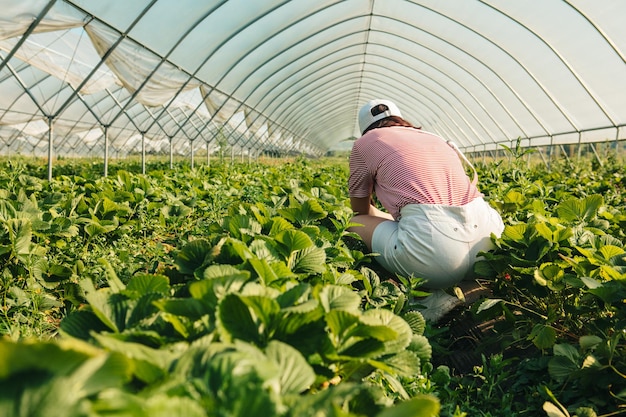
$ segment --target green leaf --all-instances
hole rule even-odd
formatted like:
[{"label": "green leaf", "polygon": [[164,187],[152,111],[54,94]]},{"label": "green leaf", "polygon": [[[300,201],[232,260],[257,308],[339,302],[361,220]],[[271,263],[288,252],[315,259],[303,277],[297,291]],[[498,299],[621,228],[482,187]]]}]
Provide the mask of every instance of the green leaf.
[{"label": "green leaf", "polygon": [[[413,334],[409,325],[406,321],[389,310],[385,309],[371,309],[364,312],[361,318],[361,322],[365,323],[371,326],[380,326],[385,327],[395,333],[395,336],[389,339],[382,339],[385,344],[385,354],[397,353],[406,349],[410,342]],[[385,335],[392,334],[387,331]]]},{"label": "green leaf", "polygon": [[211,250],[212,248],[211,244],[207,241],[203,239],[197,239],[186,244],[176,255],[175,262],[180,272],[184,274],[192,275],[198,269],[204,266],[211,258],[213,254]]},{"label": "green leaf", "polygon": [[311,294],[311,285],[307,283],[299,283],[287,289],[277,296],[277,300],[282,308],[293,306],[310,300]]},{"label": "green leaf", "polygon": [[248,280],[251,274],[247,271],[240,270],[235,267],[231,265],[212,265],[204,270],[203,274],[203,278],[207,280],[218,278],[230,278],[240,280]]},{"label": "green leaf", "polygon": [[602,343],[602,339],[600,337],[593,335],[587,335],[585,336],[581,336],[579,340],[579,344],[581,348],[583,351],[587,351],[594,348],[601,343]]},{"label": "green leaf", "polygon": [[277,331],[284,335],[290,335],[295,334],[310,323],[316,322],[324,317],[324,314],[317,300],[312,299],[299,304],[281,309],[282,318],[279,322]]},{"label": "green leaf", "polygon": [[553,347],[556,341],[556,330],[552,327],[540,324],[536,324],[533,328],[528,338],[528,339],[532,341],[535,346],[540,349],[547,349]]},{"label": "green leaf", "polygon": [[[136,407],[142,410],[142,416],[157,417],[170,417],[174,416],[197,417],[208,417],[207,412],[201,403],[194,398],[160,394],[156,395],[152,395],[143,401],[144,402]],[[112,410],[114,414],[116,410]]]},{"label": "green leaf", "polygon": [[579,368],[577,364],[572,362],[570,359],[564,356],[553,356],[548,363],[548,370],[551,377],[557,380],[562,381],[569,378],[573,377],[573,375]]},{"label": "green leaf", "polygon": [[94,218],[89,220],[88,220],[84,228],[85,231],[89,237],[93,237],[106,234],[114,230],[119,226],[119,222],[117,218],[115,218],[111,221],[101,220]]},{"label": "green leaf", "polygon": [[299,230],[284,230],[276,235],[275,240],[283,244],[286,249],[288,253],[314,246],[314,244],[310,237],[305,233]]},{"label": "green leaf", "polygon": [[11,219],[7,220],[6,225],[8,229],[13,254],[16,256],[22,255],[26,255],[30,253],[30,247],[32,239],[32,229],[30,220],[21,218],[17,219]]},{"label": "green leaf", "polygon": [[[401,376],[410,378],[420,374],[421,370],[420,366],[421,364],[421,359],[414,351],[405,350],[385,359],[384,362],[385,366],[390,367],[394,371],[393,373]],[[373,364],[373,361],[369,362]]]},{"label": "green leaf", "polygon": [[240,292],[248,280],[250,275],[249,271],[242,271],[237,269],[230,265],[214,265],[204,270],[204,279],[200,281],[194,282],[189,285],[189,291],[192,297],[201,301],[206,305],[207,311],[212,311],[217,308],[218,301],[231,292]]},{"label": "green leaf", "polygon": [[100,345],[110,351],[117,352],[132,360],[135,375],[143,381],[147,383],[154,383],[165,376],[168,370],[176,356],[176,353],[165,349],[154,349],[139,343],[125,341],[119,340],[112,335],[98,334],[94,334],[94,337]]},{"label": "green leaf", "polygon": [[527,228],[527,224],[518,224],[512,225],[506,224],[504,230],[502,234],[502,238],[505,238],[512,241],[519,242],[525,242],[525,235]]},{"label": "green leaf", "polygon": [[76,387],[81,384],[80,390],[73,389],[70,395],[80,397],[96,394],[105,389],[120,387],[125,383],[130,381],[134,368],[132,362],[126,358],[123,354],[117,353],[112,353],[107,355],[103,354],[90,359],[85,362],[73,373],[69,379],[69,386]]},{"label": "green leaf", "polygon": [[597,413],[595,412],[593,408],[589,407],[579,407],[575,409],[576,415],[576,417],[598,417]]},{"label": "green leaf", "polygon": [[126,287],[127,291],[135,292],[140,295],[152,293],[168,294],[170,290],[169,279],[168,277],[161,275],[139,274],[131,277]]},{"label": "green leaf", "polygon": [[258,326],[252,316],[249,308],[238,294],[226,294],[219,304],[217,314],[218,318],[218,322],[223,330],[224,334],[225,340],[229,340],[238,339],[258,344],[261,340]]},{"label": "green leaf", "polygon": [[279,278],[275,271],[268,263],[265,259],[251,258],[248,261],[264,284],[268,285],[275,281]]},{"label": "green leaf", "polygon": [[554,404],[546,401],[543,405],[543,409],[546,413],[548,417],[570,417],[570,414],[564,409],[558,407]]},{"label": "green leaf", "polygon": [[324,249],[316,247],[310,247],[293,252],[288,261],[288,265],[291,270],[296,273],[314,274],[326,272],[326,253]]},{"label": "green leaf", "polygon": [[483,311],[490,309],[495,306],[499,304],[504,302],[504,300],[502,299],[485,299],[479,306],[477,310],[477,314]]},{"label": "green leaf", "polygon": [[307,199],[302,204],[298,204],[295,200],[291,200],[290,207],[277,210],[279,213],[290,221],[295,222],[301,225],[306,225],[315,220],[321,219],[327,216],[327,212],[322,207],[318,201],[314,199]]},{"label": "green leaf", "polygon": [[590,289],[594,289],[602,287],[602,283],[599,281],[589,277],[581,277],[581,281]]},{"label": "green leaf", "polygon": [[438,399],[434,395],[426,394],[418,394],[407,401],[401,402],[384,410],[376,415],[376,417],[438,417],[440,410],[440,404]]},{"label": "green leaf", "polygon": [[600,248],[597,253],[599,253],[602,257],[602,259],[608,261],[621,255],[625,254],[626,252],[623,248],[617,246],[611,245],[605,245]]},{"label": "green leaf", "polygon": [[90,332],[101,332],[109,329],[98,317],[94,312],[86,310],[77,310],[64,317],[60,324],[61,331],[71,336],[84,340],[90,340]]},{"label": "green leaf", "polygon": [[95,315],[99,318],[101,322],[111,330],[115,332],[119,332],[119,328],[116,324],[112,307],[109,303],[109,297],[111,293],[110,288],[105,288],[98,290],[95,289],[93,282],[89,279],[83,279],[78,283],[85,293],[85,297],[93,311]]},{"label": "green leaf", "polygon": [[300,352],[289,345],[278,341],[270,341],[266,349],[265,353],[269,359],[277,364],[277,369],[279,370],[280,392],[283,395],[292,393],[297,394],[301,393],[308,389],[314,382],[316,378],[316,374]]},{"label": "green leaf", "polygon": [[114,269],[110,263],[106,258],[99,258],[97,262],[104,267],[106,275],[107,282],[110,288],[113,293],[118,293],[124,290],[125,286],[123,282],[119,279]]},{"label": "green leaf", "polygon": [[555,344],[553,350],[554,356],[561,356],[566,358],[573,363],[577,363],[580,356],[578,350],[573,346],[569,344]]},{"label": "green leaf", "polygon": [[241,297],[242,301],[253,311],[254,315],[261,323],[265,331],[273,330],[275,326],[275,321],[280,311],[280,306],[276,300],[268,296],[256,295],[247,296]]},{"label": "green leaf", "polygon": [[262,228],[261,224],[252,217],[248,215],[238,214],[224,218],[224,228],[229,231],[232,236],[243,241],[248,241],[249,237],[253,237],[261,233]]},{"label": "green leaf", "polygon": [[276,237],[280,232],[288,230],[295,230],[295,226],[283,217],[273,217],[271,227],[269,232],[269,236]]},{"label": "green leaf", "polygon": [[599,195],[592,195],[582,199],[574,198],[570,198],[562,202],[556,207],[556,211],[559,217],[567,221],[589,222],[596,217],[600,208],[604,203],[603,197]]},{"label": "green leaf", "polygon": [[414,334],[411,339],[411,341],[407,349],[415,353],[418,358],[424,362],[428,362],[432,357],[432,347],[429,341],[426,337],[422,335]]},{"label": "green leaf", "polygon": [[422,314],[418,310],[414,310],[406,313],[403,317],[407,322],[412,330],[413,334],[418,335],[423,335],[426,327],[426,322]]},{"label": "green leaf", "polygon": [[359,323],[359,315],[347,311],[337,310],[332,310],[326,314],[325,318],[331,334],[339,341],[346,337],[346,333],[353,328]]},{"label": "green leaf", "polygon": [[539,284],[548,288],[553,291],[558,291],[562,290],[565,286],[563,282],[564,275],[564,271],[560,265],[553,263],[544,263],[537,269],[535,269],[534,274],[535,281]]},{"label": "green leaf", "polygon": [[130,313],[127,317],[125,323],[125,328],[131,328],[135,326],[141,326],[142,321],[147,321],[152,318],[158,312],[158,308],[154,303],[164,297],[163,295],[155,292],[149,292],[141,295],[139,298],[132,302],[130,302]]},{"label": "green leaf", "polygon": [[61,342],[35,341],[26,341],[14,342],[7,339],[0,339],[0,380],[9,380],[12,375],[35,370],[46,370],[53,374],[65,375],[75,370],[83,361],[102,352],[93,346],[75,339]]},{"label": "green leaf", "polygon": [[326,312],[330,312],[332,310],[342,310],[350,312],[360,312],[361,301],[361,297],[356,293],[350,289],[342,286],[328,285],[323,287],[319,294],[319,299],[321,304]]}]

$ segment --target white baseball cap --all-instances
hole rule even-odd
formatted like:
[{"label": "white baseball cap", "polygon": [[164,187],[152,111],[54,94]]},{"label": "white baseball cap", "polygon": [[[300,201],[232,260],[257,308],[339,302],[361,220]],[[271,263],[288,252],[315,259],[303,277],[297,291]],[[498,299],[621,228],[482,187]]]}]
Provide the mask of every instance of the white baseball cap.
[{"label": "white baseball cap", "polygon": [[[387,117],[394,116],[402,117],[399,108],[391,101],[383,99],[375,99],[368,102],[368,103],[361,107],[358,117],[359,121],[359,126],[361,133],[362,133],[373,123]],[[382,112],[378,113],[377,109],[375,109],[378,105],[382,105],[386,106],[386,110]]]}]

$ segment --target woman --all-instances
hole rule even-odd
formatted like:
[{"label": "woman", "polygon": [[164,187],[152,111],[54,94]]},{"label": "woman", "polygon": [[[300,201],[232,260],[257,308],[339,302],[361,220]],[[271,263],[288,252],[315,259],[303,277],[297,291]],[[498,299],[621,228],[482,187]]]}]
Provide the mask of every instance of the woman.
[{"label": "woman", "polygon": [[[455,146],[438,136],[415,127],[403,119],[397,106],[392,101],[376,99],[363,106],[359,113],[359,126],[363,135],[354,143],[350,157],[349,191],[352,210],[356,213],[351,221],[360,225],[349,229],[360,235],[369,250],[378,255],[375,259],[388,271],[404,276],[422,277],[425,281],[424,287],[436,290],[420,303],[428,308],[422,312],[427,320],[436,321],[461,301],[447,294],[442,290],[454,286],[471,274],[478,252],[492,249],[491,234],[500,235],[504,227],[501,217],[483,198],[476,185],[477,179],[475,170],[473,181],[467,176],[462,162],[470,163]],[[374,195],[387,212],[379,211],[372,203]]]}]

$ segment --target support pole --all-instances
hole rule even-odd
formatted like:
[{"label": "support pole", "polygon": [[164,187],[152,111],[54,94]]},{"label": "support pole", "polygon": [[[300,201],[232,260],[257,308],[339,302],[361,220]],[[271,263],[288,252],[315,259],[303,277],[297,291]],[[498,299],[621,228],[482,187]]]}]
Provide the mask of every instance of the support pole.
[{"label": "support pole", "polygon": [[562,143],[560,146],[561,151],[565,157],[566,161],[569,163],[571,162],[569,156],[564,147]]},{"label": "support pole", "polygon": [[206,143],[207,162],[207,166],[211,167],[210,166],[210,143],[208,140]]},{"label": "support pole", "polygon": [[549,167],[549,163],[548,162],[544,156],[544,154],[542,150],[542,148],[538,147],[537,150],[543,162],[546,167]]},{"label": "support pole", "polygon": [[146,157],[145,140],[145,132],[141,132],[141,160],[142,174],[144,174],[145,176],[146,170],[146,160],[145,162]]},{"label": "support pole", "polygon": [[52,171],[54,151],[53,140],[54,135],[53,134],[53,122],[52,117],[48,117],[48,181],[52,181]]},{"label": "support pole", "polygon": [[578,144],[577,157],[577,161],[580,161],[582,154],[582,134],[583,133],[579,132],[578,137]]},{"label": "support pole", "polygon": [[190,155],[190,161],[191,169],[195,168],[194,167],[194,161],[195,163],[194,156],[194,145],[193,140],[190,139],[190,146],[191,150]]},{"label": "support pole", "polygon": [[173,138],[171,137],[169,137],[169,155],[170,169],[173,169]]},{"label": "support pole", "polygon": [[549,172],[551,168],[551,164],[554,151],[553,145],[554,137],[552,136],[550,136],[550,144],[548,148],[549,149],[548,166],[548,170]]},{"label": "support pole", "polygon": [[591,142],[587,145],[591,147],[593,154],[594,152],[595,157],[598,162],[600,166],[603,166],[603,162],[600,157],[594,145]]},{"label": "support pole", "polygon": [[108,130],[108,126],[104,126],[104,172],[103,174],[105,178],[108,176],[108,169],[109,149]]}]

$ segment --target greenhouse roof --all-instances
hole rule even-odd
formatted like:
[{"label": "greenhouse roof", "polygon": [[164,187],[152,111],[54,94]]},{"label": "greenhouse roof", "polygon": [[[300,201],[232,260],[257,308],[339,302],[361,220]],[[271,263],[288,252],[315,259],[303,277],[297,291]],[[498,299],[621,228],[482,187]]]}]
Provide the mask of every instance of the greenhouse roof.
[{"label": "greenhouse roof", "polygon": [[397,103],[406,119],[454,141],[463,149],[472,151],[491,150],[520,138],[524,146],[624,139],[626,115],[626,2],[619,0],[588,1],[548,0],[429,0],[259,1],[241,0],[206,1],[190,0],[0,0],[0,148],[3,153],[78,155],[149,152],[193,155],[193,150],[237,148],[250,153],[269,152],[321,155],[358,136],[357,111],[371,98],[388,98]]}]

